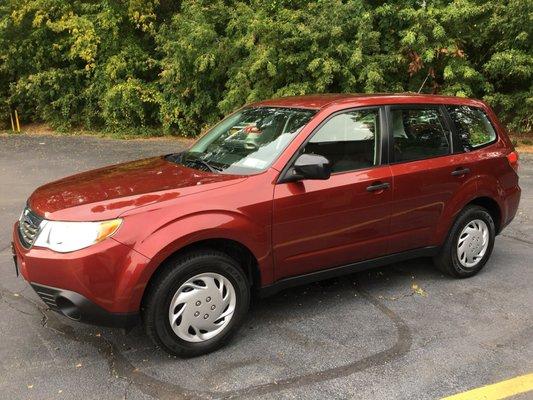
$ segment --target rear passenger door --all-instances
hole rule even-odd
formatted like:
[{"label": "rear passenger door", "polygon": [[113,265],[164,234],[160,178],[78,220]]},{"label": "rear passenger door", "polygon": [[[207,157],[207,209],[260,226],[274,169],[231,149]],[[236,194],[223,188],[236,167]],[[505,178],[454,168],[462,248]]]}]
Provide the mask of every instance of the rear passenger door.
[{"label": "rear passenger door", "polygon": [[399,105],[387,107],[389,134],[389,154],[393,183],[393,198],[389,252],[393,253],[440,244],[435,242],[435,235],[439,220],[447,203],[467,178],[454,170],[462,168],[458,164],[453,152],[451,125],[443,107],[436,105]]}]

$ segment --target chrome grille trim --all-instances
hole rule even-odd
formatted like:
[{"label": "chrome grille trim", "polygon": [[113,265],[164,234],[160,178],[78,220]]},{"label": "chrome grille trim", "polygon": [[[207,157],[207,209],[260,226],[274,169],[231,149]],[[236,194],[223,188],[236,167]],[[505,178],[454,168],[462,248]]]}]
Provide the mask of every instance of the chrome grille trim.
[{"label": "chrome grille trim", "polygon": [[18,232],[20,241],[23,247],[27,249],[31,248],[40,230],[41,224],[43,222],[43,218],[42,218],[37,215],[27,206],[26,206],[20,217],[19,222],[19,227]]}]

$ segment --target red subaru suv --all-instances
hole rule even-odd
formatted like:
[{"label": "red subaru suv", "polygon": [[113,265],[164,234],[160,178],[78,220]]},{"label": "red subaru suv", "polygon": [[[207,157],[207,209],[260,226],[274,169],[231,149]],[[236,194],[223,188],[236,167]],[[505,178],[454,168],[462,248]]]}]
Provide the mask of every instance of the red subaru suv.
[{"label": "red subaru suv", "polygon": [[142,320],[148,336],[166,351],[179,356],[194,356],[214,350],[228,340],[244,319],[252,293],[271,294],[283,288],[421,256],[432,256],[437,266],[454,277],[463,278],[476,274],[488,262],[496,236],[513,219],[519,203],[518,156],[492,110],[482,101],[452,97],[400,94],[396,95],[322,95],[274,99],[246,106],[217,124],[186,151],[98,169],[44,185],[32,194],[13,231],[13,247],[17,268],[50,308],[74,320],[104,325],[128,327]]}]

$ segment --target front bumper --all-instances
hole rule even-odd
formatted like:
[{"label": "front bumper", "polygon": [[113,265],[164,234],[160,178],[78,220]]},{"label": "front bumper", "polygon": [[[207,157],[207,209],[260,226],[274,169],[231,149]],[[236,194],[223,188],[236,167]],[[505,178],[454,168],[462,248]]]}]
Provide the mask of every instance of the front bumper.
[{"label": "front bumper", "polygon": [[126,326],[136,319],[139,312],[144,285],[140,284],[136,272],[141,271],[150,260],[129,247],[111,238],[81,250],[69,253],[58,253],[45,248],[33,247],[27,249],[22,246],[17,235],[18,222],[13,229],[13,250],[20,274],[28,281],[50,308],[63,314],[70,318],[84,322],[108,326]]},{"label": "front bumper", "polygon": [[63,315],[73,320],[96,325],[123,328],[128,328],[136,325],[139,321],[139,315],[136,313],[111,313],[105,310],[78,293],[71,291],[38,284],[29,282],[32,287],[39,296],[50,309]]}]

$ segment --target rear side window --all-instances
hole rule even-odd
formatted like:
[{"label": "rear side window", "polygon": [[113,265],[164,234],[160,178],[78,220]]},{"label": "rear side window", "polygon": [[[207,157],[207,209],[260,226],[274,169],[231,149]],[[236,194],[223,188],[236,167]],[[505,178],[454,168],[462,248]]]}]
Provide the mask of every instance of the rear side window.
[{"label": "rear side window", "polygon": [[433,108],[407,108],[395,109],[391,110],[392,122],[393,144],[393,156],[395,162],[401,162],[410,161],[445,155],[450,153],[450,132],[444,122],[439,109]]},{"label": "rear side window", "polygon": [[496,133],[486,114],[481,109],[465,106],[446,106],[448,111],[459,132],[459,136],[461,141],[461,146],[466,152],[476,148],[492,142],[496,139]]},{"label": "rear side window", "polygon": [[379,164],[379,150],[380,136],[379,109],[366,109],[364,110],[355,110],[338,114],[329,119],[314,135],[305,146],[303,151],[324,156],[330,161],[332,173],[349,171],[371,167]]}]

